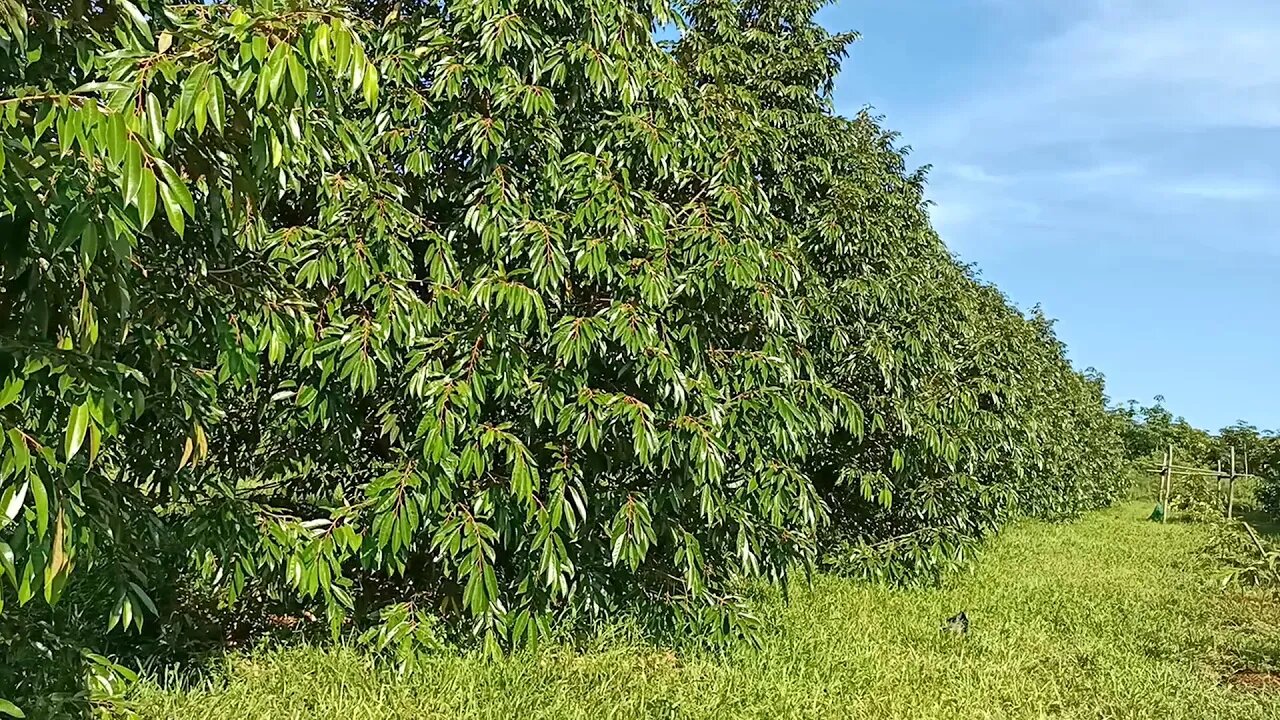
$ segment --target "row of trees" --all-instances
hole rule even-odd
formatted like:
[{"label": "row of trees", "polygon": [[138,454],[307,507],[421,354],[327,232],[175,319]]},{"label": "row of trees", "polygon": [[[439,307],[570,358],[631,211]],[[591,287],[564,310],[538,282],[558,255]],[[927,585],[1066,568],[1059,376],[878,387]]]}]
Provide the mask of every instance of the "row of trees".
[{"label": "row of trees", "polygon": [[[87,667],[107,688],[118,667],[81,646],[107,647],[124,632],[162,633],[189,599],[289,602],[327,617],[335,634],[409,601],[495,652],[625,613],[714,640],[751,634],[756,621],[734,591],[752,577],[779,583],[816,566],[900,581],[928,578],[965,559],[982,539],[1019,514],[1061,518],[1109,502],[1122,487],[1123,419],[1106,411],[1101,379],[1074,371],[1042,314],[1025,315],[953,258],[928,225],[923,178],[873,116],[836,116],[829,93],[851,35],[830,34],[815,22],[816,0],[694,0],[673,8],[661,2],[532,0],[254,0],[211,4],[70,0],[31,6],[0,0],[0,453],[0,687],[51,712],[86,695],[53,696],[54,668]],[[656,44],[653,28],[678,21],[686,27],[678,43]]]}]

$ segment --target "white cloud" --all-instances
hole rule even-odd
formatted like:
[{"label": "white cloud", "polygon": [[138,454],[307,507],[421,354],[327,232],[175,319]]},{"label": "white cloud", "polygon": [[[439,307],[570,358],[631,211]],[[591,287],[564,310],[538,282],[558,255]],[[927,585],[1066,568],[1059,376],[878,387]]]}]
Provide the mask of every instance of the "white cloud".
[{"label": "white cloud", "polygon": [[[1162,253],[1180,245],[1226,244],[1221,233],[1233,234],[1229,244],[1244,253],[1274,253],[1271,228],[1280,220],[1280,161],[1267,163],[1265,153],[1280,148],[1280,0],[1077,0],[1019,5],[1003,0],[970,0],[995,20],[1036,12],[1053,17],[1046,32],[1017,37],[1004,62],[987,68],[990,81],[918,118],[899,118],[920,159],[935,166],[930,192],[940,233],[961,250],[1003,242],[1049,242],[1068,237],[1071,242],[1103,244],[1121,241]],[[1271,133],[1272,141],[1256,146],[1250,133]],[[1222,230],[1212,240],[1199,228],[1212,225]],[[999,226],[1016,232],[991,232]]]},{"label": "white cloud", "polygon": [[1259,182],[1227,178],[1207,178],[1203,179],[1190,179],[1170,185],[1164,189],[1175,195],[1181,195],[1210,200],[1239,201],[1252,201],[1280,195],[1280,186],[1271,183]]},{"label": "white cloud", "polygon": [[943,115],[916,142],[956,143],[976,133],[1008,137],[1010,141],[1095,140],[1120,132],[1219,127],[1280,127],[1280,8],[1276,0],[1077,0],[1075,19],[1007,63],[1017,69],[1004,80]]},{"label": "white cloud", "polygon": [[1145,174],[1147,170],[1144,165],[1136,162],[1106,162],[1090,166],[1062,170],[1055,175],[1057,180],[1079,183],[1089,183],[1120,178],[1134,178]]},{"label": "white cloud", "polygon": [[942,172],[947,175],[964,181],[985,184],[1002,184],[1009,181],[1008,177],[992,174],[982,167],[977,165],[964,163],[959,163],[942,168]]}]

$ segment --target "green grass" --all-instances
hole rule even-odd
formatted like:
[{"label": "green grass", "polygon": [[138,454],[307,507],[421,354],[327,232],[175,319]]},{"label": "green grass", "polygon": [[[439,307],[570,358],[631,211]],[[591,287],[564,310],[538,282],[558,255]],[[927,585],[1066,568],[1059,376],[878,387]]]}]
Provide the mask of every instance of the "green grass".
[{"label": "green grass", "polygon": [[[1272,606],[1227,602],[1215,590],[1202,553],[1209,531],[1196,525],[1145,523],[1150,503],[1132,503],[1068,525],[1021,523],[996,540],[971,573],[938,589],[898,590],[820,577],[812,589],[794,593],[791,604],[771,603],[761,612],[774,623],[761,651],[738,648],[724,656],[678,653],[616,639],[584,653],[552,648],[495,662],[452,656],[430,659],[423,669],[400,675],[347,648],[264,650],[230,659],[215,680],[198,687],[168,688],[145,683],[136,695],[143,717],[208,718],[675,718],[1231,718],[1280,718],[1280,693],[1253,692],[1221,680],[1238,650],[1260,664],[1280,658],[1280,635],[1258,618]],[[945,618],[964,608],[974,624],[968,638],[943,637],[937,628]]]}]

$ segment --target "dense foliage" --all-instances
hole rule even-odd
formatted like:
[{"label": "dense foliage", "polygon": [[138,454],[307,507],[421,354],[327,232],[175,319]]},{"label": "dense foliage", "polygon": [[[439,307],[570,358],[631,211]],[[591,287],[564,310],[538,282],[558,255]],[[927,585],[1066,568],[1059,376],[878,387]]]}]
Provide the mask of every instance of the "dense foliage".
[{"label": "dense foliage", "polygon": [[[327,617],[336,634],[388,611],[403,622],[407,602],[480,640],[489,651],[535,643],[554,629],[638,611],[671,628],[719,639],[750,633],[756,622],[733,591],[753,576],[779,583],[816,564],[901,580],[929,575],[962,560],[978,541],[1018,514],[1063,517],[1109,501],[1119,489],[1120,422],[1105,410],[1100,380],[1074,372],[1043,316],[1026,317],[954,259],[929,227],[923,181],[875,118],[836,116],[828,95],[850,36],[829,34],[812,20],[820,2],[701,0],[679,8],[622,0],[272,1],[205,4],[69,0],[32,7],[0,0],[0,423],[4,432],[0,476],[0,687],[49,711],[110,696],[125,669],[80,647],[97,637],[168,626],[193,595],[222,603],[287,602]],[[60,697],[49,667],[85,667],[98,682]],[[688,30],[669,48],[653,41],[655,27],[679,20]]]},{"label": "dense foliage", "polygon": [[812,19],[822,1],[746,2],[708,0],[692,7],[690,29],[675,50],[697,82],[723,106],[765,124],[771,151],[757,157],[757,169],[775,214],[784,220],[805,252],[804,307],[815,327],[812,346],[821,375],[856,402],[855,431],[832,434],[805,466],[834,516],[823,532],[827,563],[844,570],[903,580],[930,577],[963,561],[979,541],[1017,513],[1061,518],[1110,501],[1123,484],[1117,422],[1105,412],[1100,378],[1081,376],[1070,367],[1048,321],[1038,312],[1027,318],[955,260],[929,226],[922,172],[909,172],[894,137],[866,113],[851,119],[834,115],[828,97],[851,34],[831,34]]}]

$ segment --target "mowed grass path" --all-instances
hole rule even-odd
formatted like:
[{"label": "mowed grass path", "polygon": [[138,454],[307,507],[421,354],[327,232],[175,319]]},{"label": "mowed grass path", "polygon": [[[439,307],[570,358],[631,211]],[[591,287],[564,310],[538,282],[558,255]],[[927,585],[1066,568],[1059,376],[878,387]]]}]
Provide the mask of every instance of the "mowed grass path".
[{"label": "mowed grass path", "polygon": [[[1234,649],[1248,644],[1253,653],[1280,657],[1280,637],[1241,628],[1241,620],[1215,590],[1202,550],[1208,541],[1207,530],[1194,525],[1146,523],[1147,504],[1130,504],[1065,525],[1022,522],[995,541],[970,575],[952,579],[944,588],[903,591],[829,578],[761,610],[773,625],[760,651],[738,648],[723,656],[677,652],[616,640],[584,653],[552,648],[491,663],[476,658],[446,657],[430,660],[423,669],[400,675],[346,648],[262,651],[230,660],[215,681],[203,687],[164,689],[144,684],[136,698],[143,717],[202,718],[725,718],[1162,718],[1280,718],[1280,694],[1249,691],[1221,681]],[[973,627],[967,639],[943,637],[937,628],[946,617],[967,609]]]}]

